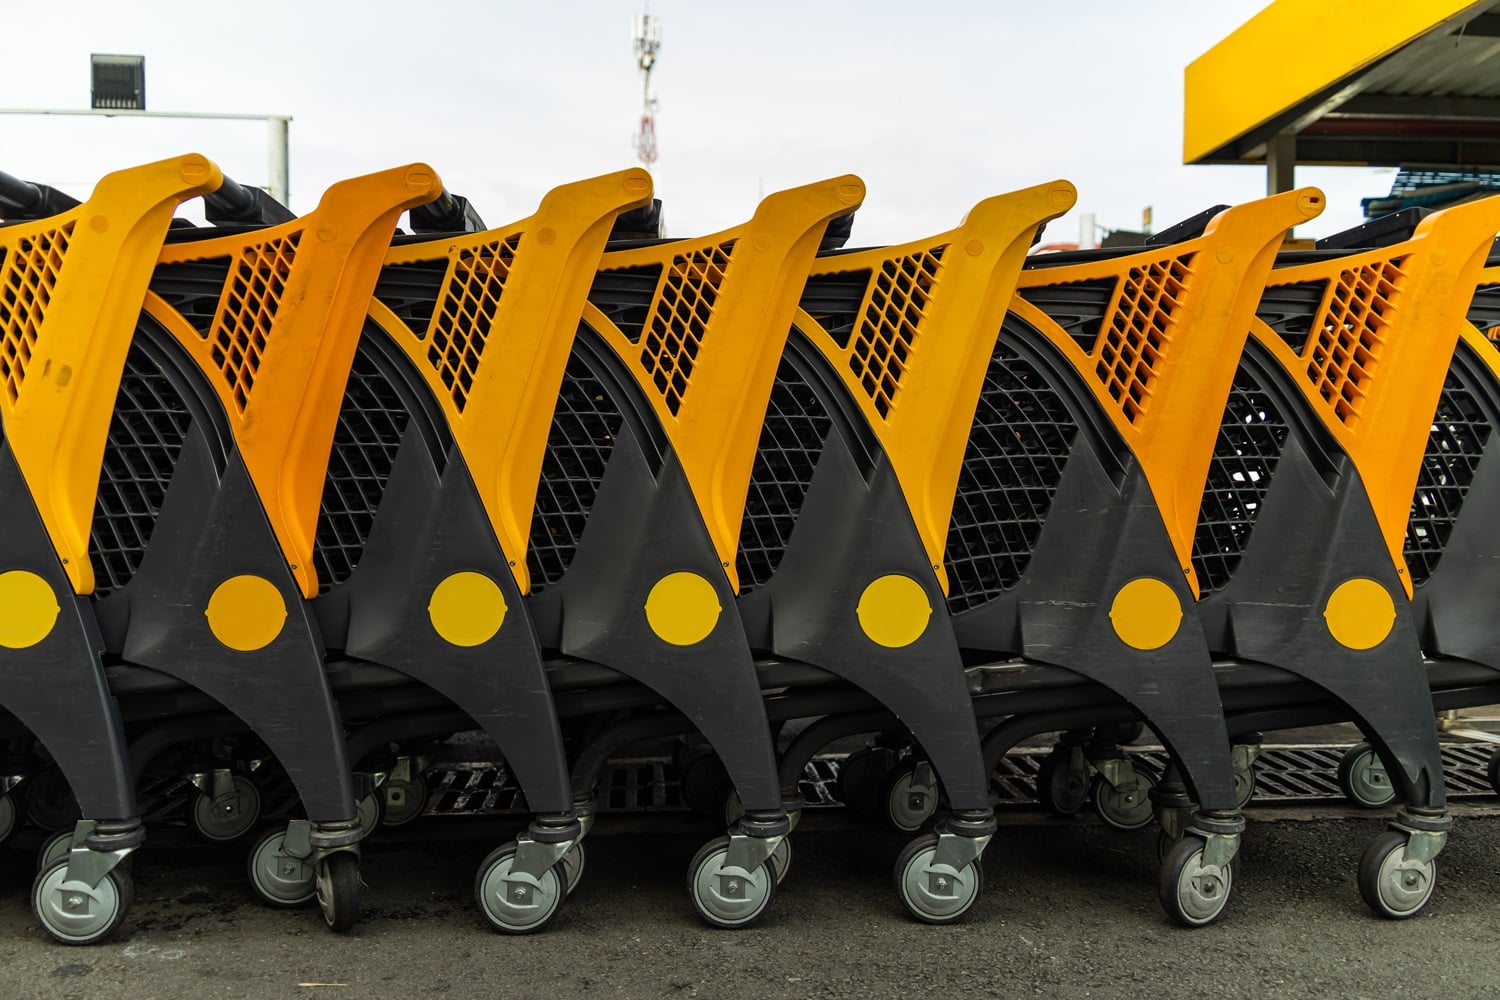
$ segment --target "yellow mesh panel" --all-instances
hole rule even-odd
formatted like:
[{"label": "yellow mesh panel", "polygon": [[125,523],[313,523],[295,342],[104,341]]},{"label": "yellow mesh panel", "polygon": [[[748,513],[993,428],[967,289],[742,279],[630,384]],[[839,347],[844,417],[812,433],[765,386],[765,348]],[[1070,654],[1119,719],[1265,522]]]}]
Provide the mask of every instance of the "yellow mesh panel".
[{"label": "yellow mesh panel", "polygon": [[938,280],[944,246],[886,261],[873,276],[848,357],[850,368],[882,417],[889,416],[921,324]]},{"label": "yellow mesh panel", "polygon": [[1165,259],[1130,269],[1120,286],[1119,297],[1093,352],[1096,375],[1127,421],[1134,425],[1147,414],[1155,380],[1154,370],[1172,337],[1179,305],[1192,271],[1190,255]]},{"label": "yellow mesh panel", "polygon": [[1365,398],[1365,385],[1374,372],[1405,276],[1401,266],[1404,258],[1397,258],[1342,271],[1325,299],[1326,305],[1303,352],[1307,376],[1317,392],[1333,409],[1338,419],[1348,426],[1359,417]]},{"label": "yellow mesh panel", "polygon": [[453,258],[438,308],[434,312],[427,331],[430,342],[427,358],[447,389],[460,413],[465,409],[487,340],[491,333],[501,298],[522,237],[517,234],[506,239],[460,249]]},{"label": "yellow mesh panel", "polygon": [[229,388],[233,405],[238,413],[244,413],[292,267],[300,237],[299,231],[283,238],[248,246],[238,255],[207,337],[211,344],[210,357],[221,372]]},{"label": "yellow mesh panel", "polygon": [[61,227],[17,240],[15,247],[0,263],[0,379],[10,403],[14,405],[18,399],[48,304],[67,250],[74,223],[70,221]]},{"label": "yellow mesh panel", "polygon": [[643,340],[640,362],[672,415],[678,413],[690,382],[705,330],[712,315],[734,243],[727,243],[676,256],[662,278]]}]

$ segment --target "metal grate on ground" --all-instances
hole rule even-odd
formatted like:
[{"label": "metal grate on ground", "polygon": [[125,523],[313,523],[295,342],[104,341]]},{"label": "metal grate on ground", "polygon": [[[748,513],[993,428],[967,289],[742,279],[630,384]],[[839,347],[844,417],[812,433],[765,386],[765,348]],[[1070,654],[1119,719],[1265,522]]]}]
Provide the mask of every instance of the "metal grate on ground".
[{"label": "metal grate on ground", "polygon": [[[1254,801],[1259,804],[1342,802],[1335,773],[1347,745],[1292,746],[1264,746],[1256,765],[1257,781]],[[523,798],[501,763],[459,762],[432,766],[427,773],[430,791],[426,814],[450,816],[526,813]],[[686,812],[669,757],[619,759],[609,763],[600,777],[600,813]],[[1035,777],[1049,750],[1029,748],[1014,751],[1003,758],[990,781],[999,808],[1036,808]],[[1494,798],[1486,772],[1492,750],[1488,745],[1447,743],[1442,747],[1447,791],[1451,798]],[[809,809],[842,807],[836,796],[838,770],[845,754],[821,756],[808,763],[799,787]],[[1158,774],[1164,769],[1167,754],[1159,748],[1127,748],[1133,757]]]}]

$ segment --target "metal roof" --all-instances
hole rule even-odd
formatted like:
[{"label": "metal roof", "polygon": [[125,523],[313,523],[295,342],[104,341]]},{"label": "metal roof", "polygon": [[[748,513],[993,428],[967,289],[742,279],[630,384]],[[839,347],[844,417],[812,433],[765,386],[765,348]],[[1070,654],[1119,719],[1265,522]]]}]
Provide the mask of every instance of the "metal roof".
[{"label": "metal roof", "polygon": [[1295,134],[1295,162],[1312,164],[1423,165],[1446,167],[1500,165],[1500,0],[1277,0],[1193,63],[1185,71],[1184,163],[1266,163],[1269,146],[1278,135]]}]

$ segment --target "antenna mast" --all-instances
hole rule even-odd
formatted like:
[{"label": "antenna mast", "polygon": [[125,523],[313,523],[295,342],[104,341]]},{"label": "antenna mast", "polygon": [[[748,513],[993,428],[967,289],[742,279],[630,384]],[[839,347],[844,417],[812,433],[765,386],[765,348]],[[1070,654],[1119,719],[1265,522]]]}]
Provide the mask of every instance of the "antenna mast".
[{"label": "antenna mast", "polygon": [[635,143],[638,158],[642,164],[648,167],[657,160],[657,144],[655,132],[654,113],[659,105],[651,90],[651,75],[661,43],[661,28],[660,19],[651,17],[648,6],[647,12],[636,16],[634,23],[634,49],[643,84],[642,97],[642,111],[639,130]]}]

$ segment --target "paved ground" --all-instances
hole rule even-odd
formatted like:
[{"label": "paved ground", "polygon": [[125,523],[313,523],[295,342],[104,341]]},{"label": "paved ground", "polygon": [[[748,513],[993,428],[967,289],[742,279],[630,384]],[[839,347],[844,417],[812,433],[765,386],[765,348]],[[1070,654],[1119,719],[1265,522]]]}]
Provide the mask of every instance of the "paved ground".
[{"label": "paved ground", "polygon": [[92,949],[65,949],[46,940],[25,909],[29,856],[16,848],[0,856],[0,998],[420,997],[438,995],[516,997],[1126,997],[1469,997],[1500,994],[1500,818],[1464,817],[1444,855],[1439,894],[1422,917],[1398,924],[1369,917],[1358,897],[1353,873],[1364,844],[1383,828],[1377,819],[1308,820],[1303,809],[1253,817],[1229,915],[1217,926],[1189,933],[1168,925],[1155,900],[1152,834],[1122,835],[1090,823],[1029,822],[1005,828],[986,859],[986,894],[965,924],[944,928],[919,926],[899,914],[888,875],[902,838],[819,818],[797,833],[795,865],[769,919],[742,933],[710,932],[692,917],[681,883],[688,859],[710,832],[668,820],[672,833],[643,835],[641,819],[604,821],[593,836],[586,879],[550,931],[530,938],[503,938],[484,929],[469,896],[474,868],[507,826],[480,820],[434,820],[367,849],[366,920],[348,936],[329,935],[315,911],[274,912],[252,902],[237,854],[195,846],[182,834],[160,834],[136,863],[137,903],[117,942]]}]

